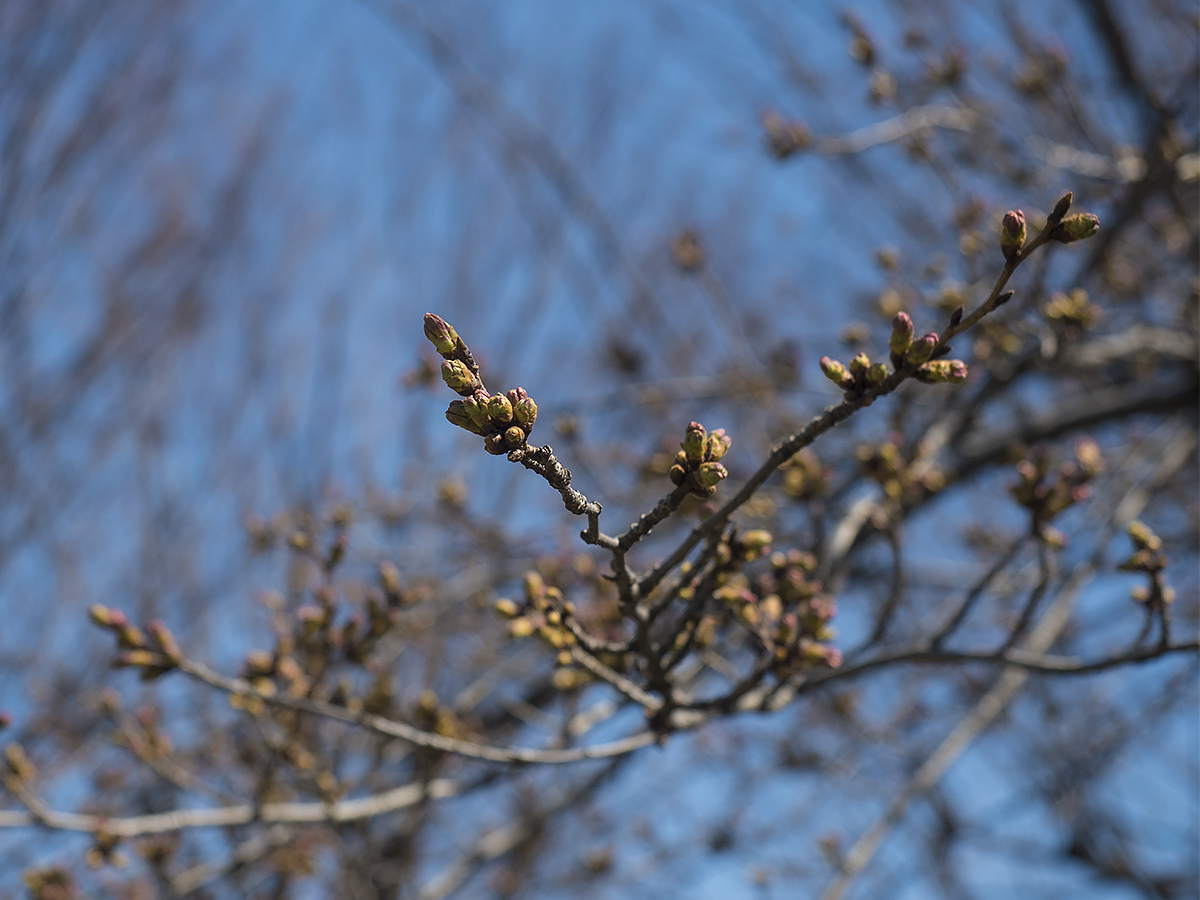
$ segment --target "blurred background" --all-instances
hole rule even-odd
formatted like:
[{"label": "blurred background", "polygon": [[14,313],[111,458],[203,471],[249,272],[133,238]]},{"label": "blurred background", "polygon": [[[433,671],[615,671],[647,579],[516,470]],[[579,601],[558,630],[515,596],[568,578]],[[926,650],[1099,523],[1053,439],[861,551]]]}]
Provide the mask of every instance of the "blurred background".
[{"label": "blurred background", "polygon": [[[1089,428],[1107,450],[1161,445],[1196,426],[1197,7],[1187,2],[862,2],[514,2],[8,0],[0,10],[0,703],[56,782],[51,796],[66,809],[105,789],[97,776],[123,764],[96,748],[106,727],[97,692],[110,683],[129,704],[166,698],[177,744],[216,760],[198,741],[222,702],[108,673],[109,643],[88,626],[84,610],[96,601],[167,621],[191,654],[227,668],[270,639],[271,592],[303,590],[282,538],[304,523],[353,523],[346,565],[366,578],[385,557],[435,610],[397,653],[401,705],[430,688],[451,697],[500,651],[486,609],[531,564],[591,573],[573,520],[543,483],[445,423],[446,392],[419,326],[426,310],[445,316],[473,348],[492,389],[524,385],[539,403],[539,428],[615,533],[666,492],[665,463],[691,418],[734,434],[733,481],[750,474],[773,442],[837,398],[815,360],[884,346],[891,314],[904,307],[927,329],[999,272],[995,225],[1006,208],[1045,213],[1064,189],[1106,225],[1096,242],[1049,256],[1018,276],[1014,322],[1037,320],[1054,292],[1083,288],[1101,311],[1101,336],[1154,328],[1153,352],[1108,360],[1064,386],[1059,370],[1034,371],[979,417],[980,430],[1094,404],[1101,410],[1045,435],[1066,440]],[[598,783],[524,854],[467,866],[452,887],[464,896],[817,896],[837,861],[979,693],[974,670],[851,698],[849,690],[767,718],[718,724],[640,755]],[[1197,671],[1192,657],[1036,687],[896,829],[852,897],[1197,897]],[[992,468],[911,526],[910,579],[934,593],[974,577],[981,534],[1022,527],[1005,491],[1012,469]],[[1195,633],[1195,456],[1151,515],[1173,552],[1179,635]],[[504,806],[450,804],[430,819],[404,883],[429,886]],[[1095,582],[1069,650],[1100,652],[1137,634],[1127,577]],[[882,403],[817,452],[838,472],[854,469],[854,448],[948,402],[946,390],[891,408]],[[21,896],[20,870],[81,855],[86,839],[0,831],[0,896]],[[349,837],[304,878],[218,881],[211,895],[366,896],[322,879],[356,853]],[[986,332],[963,357],[985,372],[1045,333],[1015,326]],[[886,552],[868,558],[839,595],[848,635],[889,567]],[[513,671],[538,670],[536,652]]]}]

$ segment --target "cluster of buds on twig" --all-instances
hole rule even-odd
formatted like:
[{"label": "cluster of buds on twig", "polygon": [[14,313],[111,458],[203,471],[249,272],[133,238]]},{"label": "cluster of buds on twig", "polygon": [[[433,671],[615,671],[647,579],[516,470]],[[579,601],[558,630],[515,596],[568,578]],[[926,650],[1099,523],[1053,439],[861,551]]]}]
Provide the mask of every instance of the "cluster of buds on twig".
[{"label": "cluster of buds on twig", "polygon": [[762,113],[761,120],[768,150],[777,159],[782,160],[808,148],[812,142],[811,134],[805,125],[798,121],[788,121],[772,109]]},{"label": "cluster of buds on twig", "polygon": [[[1057,203],[1046,223],[1051,226],[1047,239],[1056,242],[1066,244],[1088,239],[1096,234],[1100,227],[1099,217],[1086,212],[1067,216],[1073,197],[1072,192],[1067,192]],[[1017,262],[1021,257],[1026,244],[1027,234],[1026,218],[1022,210],[1009,210],[1002,217],[1000,231],[1000,247],[1005,260],[1011,264]]]},{"label": "cluster of buds on twig", "polygon": [[911,461],[904,458],[900,451],[901,436],[893,434],[878,445],[864,445],[859,447],[856,454],[864,472],[879,484],[888,498],[895,501],[912,500],[924,493],[934,493],[945,487],[945,476],[935,467],[928,468],[918,474],[914,471]]},{"label": "cluster of buds on twig", "polygon": [[1046,527],[1052,519],[1071,506],[1088,498],[1092,492],[1089,483],[1104,468],[1098,444],[1089,438],[1082,438],[1075,445],[1076,461],[1065,461],[1054,471],[1048,452],[1043,448],[1031,453],[1017,464],[1018,480],[1009,490],[1018,503],[1030,510],[1032,518],[1032,534],[1054,546],[1062,546],[1066,540],[1054,529]]},{"label": "cluster of buds on twig", "polygon": [[117,640],[119,651],[113,661],[113,666],[118,668],[129,667],[140,668],[142,680],[152,680],[176,668],[183,661],[183,655],[173,635],[163,622],[155,620],[147,624],[144,632],[131,623],[122,611],[96,604],[89,608],[89,615],[93,623],[112,632]]},{"label": "cluster of buds on twig", "polygon": [[[816,559],[810,554],[793,549],[771,553],[771,570],[752,581],[740,571],[723,574],[713,597],[726,605],[742,622],[746,623],[774,658],[776,671],[788,674],[815,665],[839,666],[842,658],[840,651],[829,643],[837,635],[830,622],[836,612],[836,603],[823,590],[822,583],[811,578]],[[747,532],[740,540],[752,542],[764,551],[771,535],[764,532]]]},{"label": "cluster of buds on twig", "polygon": [[[968,372],[966,364],[960,360],[936,359],[950,351],[948,345],[939,346],[939,335],[935,332],[929,332],[915,339],[912,319],[905,311],[899,311],[893,319],[889,348],[891,363],[897,370],[903,366],[915,367],[914,377],[925,383],[960,383],[966,380]],[[823,374],[846,392],[848,399],[856,398],[865,390],[883,383],[889,376],[888,365],[883,362],[873,362],[866,353],[860,353],[846,365],[827,356],[820,359],[819,363]],[[952,325],[961,320],[962,310],[960,306],[951,317]]]},{"label": "cluster of buds on twig", "polygon": [[479,369],[469,349],[451,325],[432,312],[424,316],[424,333],[444,359],[441,370],[444,383],[465,399],[452,401],[445,414],[449,422],[484,438],[485,450],[494,455],[502,455],[525,446],[537,418],[537,405],[522,386],[494,395],[488,393],[479,375]]},{"label": "cluster of buds on twig", "polygon": [[570,668],[572,658],[570,650],[577,644],[576,635],[565,625],[565,620],[575,615],[574,604],[564,601],[560,588],[546,584],[540,573],[529,571],[523,577],[523,601],[519,603],[511,598],[501,598],[494,603],[495,610],[509,621],[508,627],[510,635],[516,639],[535,636],[558,653],[557,662],[559,669],[555,675],[554,684],[561,689],[576,687],[586,680],[585,674]]},{"label": "cluster of buds on twig", "polygon": [[1145,573],[1149,578],[1149,583],[1134,589],[1132,596],[1134,600],[1150,607],[1167,605],[1175,600],[1175,590],[1166,584],[1162,574],[1168,562],[1168,558],[1162,550],[1162,541],[1150,528],[1140,521],[1133,521],[1127,527],[1127,533],[1134,545],[1134,553],[1118,567],[1122,571]]},{"label": "cluster of buds on twig", "polygon": [[720,462],[730,449],[731,439],[723,428],[717,429],[710,433],[699,422],[691,422],[687,427],[681,446],[669,471],[669,476],[673,484],[680,486],[687,483],[695,494],[705,497],[712,495],[720,481],[728,476],[728,472]]}]

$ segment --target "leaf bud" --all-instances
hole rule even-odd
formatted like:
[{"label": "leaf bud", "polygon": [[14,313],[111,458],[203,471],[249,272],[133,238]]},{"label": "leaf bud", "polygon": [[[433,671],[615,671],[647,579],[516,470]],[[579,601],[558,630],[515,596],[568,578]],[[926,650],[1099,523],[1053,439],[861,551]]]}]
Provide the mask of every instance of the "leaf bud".
[{"label": "leaf bud", "polygon": [[680,444],[689,461],[700,462],[704,459],[706,447],[707,433],[703,425],[697,422],[691,422],[686,428],[684,441]]},{"label": "leaf bud", "polygon": [[918,366],[926,362],[931,358],[940,338],[936,332],[928,332],[912,344],[906,355],[906,364]]},{"label": "leaf bud", "polygon": [[673,484],[678,485],[682,484],[686,477],[687,472],[684,466],[679,464],[675,464],[671,466],[668,474]]},{"label": "leaf bud", "polygon": [[696,483],[703,488],[715,488],[720,481],[727,477],[728,473],[724,466],[718,462],[707,462],[701,464],[696,471],[695,476]]},{"label": "leaf bud", "polygon": [[505,455],[508,451],[504,443],[504,436],[498,433],[494,433],[485,437],[485,451],[492,455]]},{"label": "leaf bud", "polygon": [[447,357],[455,351],[459,342],[459,338],[454,328],[442,318],[432,313],[426,313],[424,317],[424,331],[425,335],[443,357]]},{"label": "leaf bud", "polygon": [[1098,217],[1093,214],[1077,214],[1066,218],[1051,232],[1050,239],[1063,243],[1070,243],[1090,238],[1098,232],[1100,225]]},{"label": "leaf bud", "polygon": [[501,394],[495,394],[488,401],[487,407],[489,417],[494,424],[500,426],[505,426],[512,421],[513,413],[513,407],[507,397]]},{"label": "leaf bud", "polygon": [[1027,233],[1025,217],[1022,210],[1010,210],[1003,216],[1000,238],[1000,246],[1005,259],[1010,262],[1016,259],[1025,243]]},{"label": "leaf bud", "polygon": [[456,359],[443,360],[441,367],[442,377],[447,386],[463,396],[467,396],[473,392],[477,386],[477,380],[467,365],[461,361]]},{"label": "leaf bud", "polygon": [[905,311],[900,311],[894,317],[892,323],[892,333],[889,343],[889,350],[897,357],[902,357],[912,344],[914,332],[914,326],[911,318]]}]

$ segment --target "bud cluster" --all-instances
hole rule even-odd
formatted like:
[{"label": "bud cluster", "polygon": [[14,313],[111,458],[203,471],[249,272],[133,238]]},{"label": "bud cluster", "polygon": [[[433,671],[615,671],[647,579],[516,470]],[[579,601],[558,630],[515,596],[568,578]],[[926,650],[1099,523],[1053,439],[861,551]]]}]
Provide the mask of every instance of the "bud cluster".
[{"label": "bud cluster", "polygon": [[117,640],[119,651],[113,662],[115,668],[131,667],[140,668],[142,680],[151,680],[176,668],[183,661],[183,655],[171,631],[159,620],[151,621],[143,631],[131,623],[122,611],[96,604],[89,608],[89,616],[96,625],[112,632]]},{"label": "bud cluster", "polygon": [[1162,541],[1150,528],[1140,521],[1133,521],[1127,527],[1127,533],[1134,546],[1134,553],[1117,568],[1122,571],[1145,573],[1149,578],[1148,584],[1135,588],[1132,592],[1132,598],[1137,602],[1150,607],[1157,606],[1161,608],[1173,602],[1176,596],[1175,590],[1165,583],[1163,572],[1168,562],[1168,558],[1162,550]]},{"label": "bud cluster", "polygon": [[432,312],[425,315],[425,335],[445,359],[442,365],[443,381],[465,399],[450,402],[445,416],[450,423],[483,437],[486,451],[494,455],[502,455],[525,446],[537,418],[537,405],[523,387],[517,387],[504,393],[488,394],[479,375],[479,369],[465,344],[450,324]]},{"label": "bud cluster", "polygon": [[720,481],[728,476],[728,472],[720,462],[730,449],[731,439],[723,428],[709,433],[699,422],[690,422],[685,431],[685,437],[669,471],[669,477],[676,486],[688,484],[696,495],[705,497],[712,495]]},{"label": "bud cluster", "polygon": [[[573,667],[571,649],[577,644],[578,638],[565,623],[575,614],[574,603],[564,601],[561,589],[547,584],[537,571],[527,571],[523,579],[523,599],[521,603],[509,598],[501,598],[494,603],[495,610],[509,621],[508,627],[510,635],[515,639],[536,636],[546,645],[557,652],[557,669],[553,677],[554,687],[563,690],[579,687],[591,680],[591,675]],[[615,655],[602,661],[616,669],[624,668],[624,658]]]},{"label": "bud cluster", "polygon": [[776,112],[768,110],[762,115],[761,119],[769,152],[777,159],[782,160],[808,148],[812,142],[812,136],[804,124],[797,121],[787,121]]},{"label": "bud cluster", "polygon": [[1092,492],[1089,483],[1104,467],[1098,446],[1091,438],[1083,438],[1075,444],[1076,461],[1065,461],[1056,470],[1052,465],[1049,455],[1044,449],[1030,453],[1016,465],[1019,479],[1009,490],[1018,503],[1030,510],[1033,521],[1033,534],[1057,544],[1062,544],[1061,536],[1046,527],[1052,519],[1069,507],[1088,498]]},{"label": "bud cluster", "polygon": [[[723,572],[713,596],[720,601],[741,621],[750,627],[766,649],[773,655],[777,674],[785,675],[815,665],[837,666],[841,664],[841,652],[829,643],[837,635],[830,622],[836,612],[836,603],[823,590],[821,582],[811,579],[816,559],[810,554],[793,549],[786,552],[778,551],[770,555],[771,568],[768,572],[753,580],[740,571]],[[740,540],[746,542],[754,532],[747,532]]]},{"label": "bud cluster", "polygon": [[877,445],[864,445],[859,447],[856,454],[865,474],[881,485],[886,496],[893,501],[912,501],[926,493],[935,493],[945,487],[945,476],[935,467],[929,468],[917,475],[914,471],[910,460],[906,460],[900,452],[900,437],[892,434],[887,440]]},{"label": "bud cluster", "polygon": [[880,384],[888,378],[887,365],[881,362],[872,363],[867,353],[860,353],[850,361],[848,366],[827,356],[820,358],[819,364],[823,374],[849,394],[855,395],[869,387]]}]

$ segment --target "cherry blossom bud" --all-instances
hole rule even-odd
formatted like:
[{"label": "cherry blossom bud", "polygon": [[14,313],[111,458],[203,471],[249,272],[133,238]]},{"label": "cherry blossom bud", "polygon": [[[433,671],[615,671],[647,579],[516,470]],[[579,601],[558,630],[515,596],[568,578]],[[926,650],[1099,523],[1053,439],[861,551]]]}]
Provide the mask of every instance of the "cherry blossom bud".
[{"label": "cherry blossom bud", "polygon": [[515,449],[523,445],[526,440],[526,432],[518,426],[512,426],[504,431],[504,438],[510,449]]},{"label": "cherry blossom bud", "polygon": [[902,357],[912,344],[914,332],[914,326],[911,318],[905,311],[899,311],[892,321],[892,333],[889,343],[889,348],[894,357]]},{"label": "cherry blossom bud", "polygon": [[525,396],[513,405],[513,415],[518,424],[527,432],[531,431],[536,421],[537,415],[537,408],[536,404],[532,398]]},{"label": "cherry blossom bud", "polygon": [[912,344],[906,355],[906,363],[910,365],[920,365],[926,362],[931,358],[939,340],[938,334],[934,332],[928,332]]},{"label": "cherry blossom bud", "polygon": [[441,368],[442,377],[447,386],[461,395],[468,396],[477,386],[476,379],[467,365],[461,361],[456,359],[443,360]]},{"label": "cherry blossom bud", "polygon": [[455,329],[439,316],[432,313],[426,313],[424,317],[424,332],[439,354],[448,358],[456,349],[459,339]]},{"label": "cherry blossom bud", "polygon": [[709,434],[706,443],[706,459],[710,461],[718,461],[726,455],[731,446],[731,439],[723,428],[718,428]]},{"label": "cherry blossom bud", "polygon": [[825,356],[820,359],[819,364],[823,374],[830,380],[843,389],[853,387],[854,382],[845,366],[840,362]]},{"label": "cherry blossom bud", "polygon": [[1005,259],[1011,262],[1018,256],[1025,242],[1027,234],[1025,216],[1021,210],[1010,210],[1003,216],[1000,238],[1000,246]]},{"label": "cherry blossom bud", "polygon": [[513,415],[513,407],[507,397],[501,394],[496,394],[489,399],[487,406],[489,417],[494,425],[501,426],[505,426],[512,421]]},{"label": "cherry blossom bud", "polygon": [[690,462],[700,462],[704,459],[706,447],[707,433],[703,425],[697,422],[691,422],[687,427],[684,440],[681,446]]},{"label": "cherry blossom bud", "polygon": [[1066,218],[1051,232],[1051,239],[1063,243],[1070,243],[1090,238],[1098,232],[1100,225],[1098,217],[1092,214],[1077,214]]},{"label": "cherry blossom bud", "polygon": [[701,464],[696,471],[695,476],[696,483],[703,488],[715,488],[719,482],[728,476],[728,472],[723,465],[717,462],[707,462]]}]

